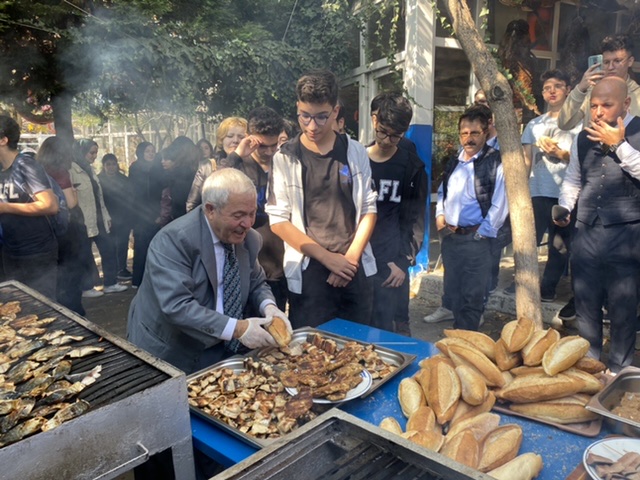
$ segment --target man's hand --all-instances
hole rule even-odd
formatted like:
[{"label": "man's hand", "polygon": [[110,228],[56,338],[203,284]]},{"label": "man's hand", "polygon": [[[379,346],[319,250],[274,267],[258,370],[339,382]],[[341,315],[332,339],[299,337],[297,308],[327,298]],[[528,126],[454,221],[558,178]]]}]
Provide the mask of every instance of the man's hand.
[{"label": "man's hand", "polygon": [[583,93],[586,93],[590,87],[592,87],[600,80],[604,77],[604,72],[599,64],[595,64],[586,70],[581,80],[577,86],[578,90]]},{"label": "man's hand", "polygon": [[558,147],[557,141],[547,136],[543,136],[538,139],[537,144],[540,149],[541,150],[548,155],[562,160],[569,161],[569,152]]},{"label": "man's hand", "polygon": [[350,282],[350,280],[346,280],[343,278],[331,272],[326,281],[326,282],[332,286],[337,288],[341,288],[347,286]]},{"label": "man's hand", "polygon": [[347,283],[353,279],[358,269],[358,264],[348,259],[342,254],[327,252],[321,261],[322,264],[335,275],[347,281]]},{"label": "man's hand", "polygon": [[251,349],[266,346],[277,346],[275,339],[261,326],[267,324],[271,321],[266,318],[260,318],[254,317],[243,320],[239,320],[238,323],[242,322],[246,322],[247,326],[242,335],[238,339],[242,344]]},{"label": "man's hand", "polygon": [[292,334],[293,330],[289,320],[285,313],[280,310],[276,305],[272,304],[268,304],[264,310],[264,314],[267,320],[268,320],[267,325],[270,325],[274,317],[280,317],[285,323],[288,331]]},{"label": "man's hand", "polygon": [[259,140],[254,136],[249,135],[243,138],[240,142],[235,151],[235,153],[241,157],[247,157],[253,153],[261,144]]},{"label": "man's hand", "polygon": [[591,121],[589,127],[584,127],[588,134],[587,138],[593,141],[601,143],[608,146],[614,145],[624,139],[625,135],[625,129],[623,117],[618,117],[617,122],[617,127],[611,127],[608,123],[601,121]]},{"label": "man's hand", "polygon": [[388,278],[383,282],[381,286],[391,288],[396,288],[400,287],[403,283],[405,279],[406,275],[404,271],[399,268],[394,262],[389,262],[386,264],[390,267],[391,272]]},{"label": "man's hand", "polygon": [[445,216],[443,215],[438,215],[440,216],[436,217],[436,229],[439,231],[445,228],[446,228],[446,223]]}]

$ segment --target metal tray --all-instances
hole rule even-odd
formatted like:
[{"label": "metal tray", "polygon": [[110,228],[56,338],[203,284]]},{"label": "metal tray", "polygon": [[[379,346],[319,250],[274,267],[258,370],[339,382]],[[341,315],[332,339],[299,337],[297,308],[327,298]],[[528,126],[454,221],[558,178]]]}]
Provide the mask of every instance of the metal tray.
[{"label": "metal tray", "polygon": [[[397,370],[384,378],[380,379],[373,379],[372,385],[366,393],[358,398],[365,398],[383,385],[412,363],[416,359],[416,355],[407,354],[374,344],[375,350],[383,361],[389,364],[396,366]],[[320,335],[325,338],[333,340],[341,348],[348,342],[354,341],[362,345],[369,345],[370,343],[361,341],[351,338],[309,327],[304,327],[294,331],[292,335],[292,343],[306,341],[308,335],[315,333]],[[276,350],[276,346],[252,350],[248,355],[258,359],[263,355],[271,351]]]},{"label": "metal tray", "polygon": [[569,424],[561,424],[549,421],[510,410],[507,403],[504,405],[494,405],[493,411],[504,413],[509,415],[523,418],[552,426],[561,430],[588,437],[594,437],[600,434],[602,426],[602,420],[600,417],[589,422],[585,422]]},{"label": "metal tray", "polygon": [[599,393],[593,396],[586,406],[586,408],[607,418],[610,422],[614,432],[636,437],[640,437],[640,423],[634,421],[617,415],[611,412],[617,406],[618,406],[625,392],[640,392],[640,368],[634,367],[626,367],[619,372]]}]

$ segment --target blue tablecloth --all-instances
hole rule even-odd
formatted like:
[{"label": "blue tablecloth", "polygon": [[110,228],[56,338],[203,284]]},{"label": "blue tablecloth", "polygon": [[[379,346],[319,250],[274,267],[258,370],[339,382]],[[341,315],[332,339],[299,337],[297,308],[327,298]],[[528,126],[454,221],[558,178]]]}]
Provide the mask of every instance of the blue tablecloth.
[{"label": "blue tablecloth", "polygon": [[[422,359],[433,355],[438,351],[432,343],[397,335],[392,333],[342,320],[336,319],[321,325],[318,329],[407,353],[417,355],[417,359],[398,375],[366,398],[353,400],[340,406],[342,410],[368,422],[376,425],[387,416],[395,417],[403,428],[406,422],[397,399],[397,390],[401,379],[412,375],[419,370],[418,362]],[[607,433],[603,430],[597,438],[590,438],[562,431],[553,427],[509,415],[501,414],[501,424],[514,423],[522,425],[524,437],[520,452],[536,452],[542,456],[544,464],[539,480],[555,480],[566,478],[582,460],[582,455],[586,447]],[[243,460],[258,450],[217,427],[193,415],[191,419],[194,447],[225,466],[230,466]]]}]

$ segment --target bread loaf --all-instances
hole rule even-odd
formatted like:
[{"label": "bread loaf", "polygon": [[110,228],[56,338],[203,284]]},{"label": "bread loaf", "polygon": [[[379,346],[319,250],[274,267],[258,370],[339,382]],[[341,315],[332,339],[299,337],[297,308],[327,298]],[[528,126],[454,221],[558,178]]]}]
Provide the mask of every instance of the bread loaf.
[{"label": "bread loaf", "polygon": [[564,397],[577,393],[584,387],[584,382],[563,374],[559,374],[554,376],[548,376],[544,374],[519,375],[508,385],[501,389],[495,392],[497,398],[517,403],[525,403],[536,402]]},{"label": "bread loaf", "polygon": [[464,345],[455,345],[453,344],[449,346],[449,355],[456,365],[465,364],[472,366],[485,378],[485,383],[490,387],[494,386],[501,387],[504,385],[504,379],[498,367],[481,352],[473,347],[468,347]]},{"label": "bread loaf", "polygon": [[568,424],[586,422],[599,418],[597,414],[586,409],[585,406],[591,397],[584,394],[577,394],[570,396],[548,401],[520,404],[511,404],[509,408],[515,412],[543,420],[561,424]]},{"label": "bread loaf", "polygon": [[502,375],[504,380],[504,386],[508,385],[512,381],[513,381],[514,376],[512,375],[510,371],[502,371]]},{"label": "bread loaf", "polygon": [[449,357],[442,353],[437,354],[432,356],[424,359],[419,362],[420,368],[429,368],[436,363],[443,361],[447,363],[452,366],[455,366]]},{"label": "bread loaf", "polygon": [[447,436],[445,442],[440,451],[440,453],[458,462],[475,469],[478,465],[480,450],[480,445],[478,441],[470,431],[466,430],[460,432],[452,437]]},{"label": "bread loaf", "polygon": [[494,350],[495,346],[495,342],[492,338],[485,334],[480,332],[461,329],[445,329],[443,332],[446,337],[451,338],[460,338],[467,341],[476,347],[490,359],[495,361],[495,355]]},{"label": "bread loaf", "polygon": [[485,412],[452,425],[447,433],[447,437],[451,438],[464,430],[470,431],[478,441],[482,441],[486,436],[489,433],[498,427],[500,420],[500,415],[493,413]]},{"label": "bread loaf", "polygon": [[488,434],[483,441],[481,445],[481,450],[480,459],[477,469],[483,472],[487,472],[496,468],[506,463],[516,457],[519,451],[523,437],[522,427],[514,424],[508,424],[497,428]]},{"label": "bread loaf", "polygon": [[603,387],[603,385],[598,378],[591,374],[583,371],[574,367],[572,367],[562,372],[567,375],[573,378],[583,381],[585,385],[580,391],[579,393],[593,395],[601,391]]},{"label": "bread loaf", "polygon": [[417,410],[412,413],[409,417],[406,424],[406,430],[424,431],[437,430],[441,432],[440,426],[436,424],[436,417],[432,409],[428,406],[420,406]]},{"label": "bread loaf", "polygon": [[483,403],[477,406],[472,406],[463,401],[459,402],[453,417],[450,422],[450,427],[452,427],[458,423],[465,420],[476,416],[482,413],[489,412],[495,404],[496,399],[494,394],[492,391],[488,391],[487,395],[484,400]]},{"label": "bread loaf", "polygon": [[510,372],[515,376],[534,374],[545,374],[543,367],[541,366],[532,367],[528,366],[521,366],[511,369]]},{"label": "bread loaf", "polygon": [[403,413],[407,418],[421,406],[426,405],[426,400],[421,387],[414,378],[405,378],[400,381],[398,392],[398,396],[401,408]]},{"label": "bread loaf", "polygon": [[552,376],[565,370],[571,367],[588,352],[590,345],[587,340],[579,336],[568,336],[563,338],[551,346],[545,353],[543,357],[542,365],[547,375]]},{"label": "bread loaf", "polygon": [[477,370],[467,365],[460,365],[455,368],[455,371],[460,379],[461,391],[461,396],[464,401],[470,405],[475,406],[480,405],[486,397],[487,393],[487,386],[482,376],[477,371]]},{"label": "bread loaf", "polygon": [[423,391],[426,399],[428,392],[429,386],[429,382],[431,369],[428,366],[420,369],[413,377],[418,383],[421,387]]},{"label": "bread loaf", "polygon": [[558,331],[554,329],[550,329],[546,330],[536,330],[533,335],[532,338],[522,350],[522,357],[524,365],[531,366],[537,366],[541,364],[544,353],[555,343],[560,340],[560,335]]},{"label": "bread loaf", "polygon": [[578,360],[574,366],[574,367],[587,372],[588,373],[594,374],[605,371],[606,365],[598,360],[589,356],[585,356]]},{"label": "bread loaf", "polygon": [[516,320],[509,322],[504,326],[501,332],[501,338],[504,342],[508,351],[514,353],[520,351],[530,340],[535,330],[535,323],[530,319],[526,317],[522,317]]},{"label": "bread loaf", "polygon": [[284,319],[274,316],[272,322],[267,328],[267,330],[276,341],[279,347],[284,347],[288,346],[292,339],[292,336],[288,329]]},{"label": "bread loaf", "polygon": [[423,447],[437,452],[440,451],[444,443],[445,437],[440,433],[434,430],[428,431],[419,431],[409,430],[401,435],[403,437]]},{"label": "bread loaf", "polygon": [[504,341],[501,337],[495,344],[495,357],[496,363],[499,369],[503,371],[510,370],[515,367],[522,364],[522,357],[520,352],[513,353],[508,350]]},{"label": "bread loaf", "polygon": [[431,368],[429,387],[427,398],[428,405],[432,408],[436,416],[438,423],[443,424],[447,422],[452,418],[461,394],[461,389],[460,380],[454,369],[443,361]]},{"label": "bread loaf", "polygon": [[497,480],[531,480],[538,476],[543,467],[542,457],[534,453],[526,453],[516,457],[502,466],[488,472],[489,476],[493,477]]},{"label": "bread loaf", "polygon": [[450,345],[457,345],[469,348],[477,349],[473,344],[466,340],[458,337],[447,337],[442,339],[435,343],[436,348],[446,356],[450,358],[449,349]]},{"label": "bread loaf", "polygon": [[386,417],[379,424],[380,428],[395,434],[400,435],[404,432],[403,431],[400,425],[396,419],[392,417]]}]

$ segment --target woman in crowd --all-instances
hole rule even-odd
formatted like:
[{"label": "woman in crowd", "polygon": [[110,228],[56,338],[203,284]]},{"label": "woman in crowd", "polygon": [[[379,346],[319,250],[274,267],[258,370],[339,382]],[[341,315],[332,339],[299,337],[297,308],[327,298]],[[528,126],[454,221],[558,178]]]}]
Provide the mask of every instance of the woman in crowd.
[{"label": "woman in crowd", "polygon": [[37,161],[42,164],[48,174],[58,183],[64,194],[66,202],[71,214],[68,228],[66,233],[58,238],[58,255],[57,288],[56,297],[58,302],[82,316],[86,313],[82,304],[82,283],[85,272],[85,264],[81,259],[78,253],[82,250],[81,244],[89,244],[81,210],[78,206],[77,193],[73,187],[69,170],[72,164],[72,150],[60,137],[49,137],[41,145],[37,154]]},{"label": "woman in crowd", "polygon": [[129,168],[129,183],[133,192],[133,269],[131,283],[135,289],[142,283],[142,277],[147,259],[147,251],[153,237],[159,229],[156,220],[160,214],[160,198],[162,194],[162,167],[160,163],[160,158],[156,159],[156,149],[150,142],[140,142],[136,148],[136,160]]},{"label": "woman in crowd", "polygon": [[185,210],[190,211],[201,204],[201,194],[202,186],[207,177],[219,166],[229,166],[224,163],[224,160],[228,154],[234,151],[242,139],[246,136],[247,128],[247,122],[244,118],[236,117],[230,117],[223,120],[218,127],[216,137],[216,146],[212,160],[208,163],[204,162],[200,164],[194,178],[188,197]]},{"label": "woman in crowd", "polygon": [[215,157],[214,152],[214,148],[212,144],[208,140],[203,138],[196,143],[201,155],[200,154],[199,166],[205,164],[210,163],[215,172],[217,166]]},{"label": "woman in crowd", "polygon": [[87,279],[83,289],[83,297],[95,297],[105,293],[116,293],[126,290],[127,286],[118,284],[116,276],[117,270],[115,248],[109,236],[111,219],[105,204],[101,186],[92,166],[96,159],[98,151],[97,143],[88,139],[80,139],[74,143],[74,160],[70,171],[73,184],[76,189],[78,197],[78,203],[83,214],[88,237],[95,243],[100,253],[102,266],[104,287],[101,293],[94,288],[96,268],[92,253],[90,259],[86,259],[87,265]]},{"label": "woman in crowd", "polygon": [[161,228],[171,221],[185,214],[187,199],[194,179],[195,167],[198,161],[200,151],[190,139],[184,136],[178,136],[162,153],[162,164],[165,174],[165,187],[162,192],[161,213],[157,223]]},{"label": "woman in crowd", "polygon": [[111,227],[110,236],[116,250],[117,280],[131,280],[132,275],[127,268],[128,245],[131,228],[131,200],[132,194],[128,177],[120,170],[117,157],[110,153],[103,156],[102,161],[102,171],[98,176],[103,191],[104,201],[111,218]]}]

